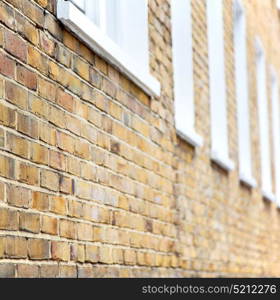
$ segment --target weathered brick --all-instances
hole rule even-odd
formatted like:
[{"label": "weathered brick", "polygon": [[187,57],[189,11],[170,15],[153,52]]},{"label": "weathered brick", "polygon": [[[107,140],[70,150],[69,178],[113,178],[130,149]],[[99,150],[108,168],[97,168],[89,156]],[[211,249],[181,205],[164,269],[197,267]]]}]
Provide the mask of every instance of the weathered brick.
[{"label": "weathered brick", "polygon": [[45,233],[53,235],[57,235],[58,231],[58,222],[56,218],[47,216],[42,216],[41,223],[41,230],[44,234]]},{"label": "weathered brick", "polygon": [[36,265],[20,264],[17,267],[17,277],[20,278],[39,278],[39,266]]},{"label": "weathered brick", "polygon": [[34,233],[38,233],[40,230],[40,217],[38,214],[21,212],[19,215],[20,225],[20,230],[26,231]]},{"label": "weathered brick", "polygon": [[65,220],[61,220],[60,223],[60,236],[66,238],[71,239],[75,239],[76,237],[76,223],[71,221]]},{"label": "weathered brick", "polygon": [[85,262],[85,246],[81,244],[73,244],[71,247],[71,260],[79,262]]},{"label": "weathered brick", "polygon": [[67,172],[69,172],[71,174],[78,176],[80,176],[81,172],[81,165],[79,160],[75,158],[73,158],[69,156],[68,158],[67,156]]},{"label": "weathered brick", "polygon": [[58,277],[59,271],[58,265],[52,265],[46,264],[48,265],[42,265],[40,269],[41,276],[39,277],[44,278],[54,278]]},{"label": "weathered brick", "polygon": [[60,180],[59,191],[66,194],[73,194],[74,192],[74,180],[68,177],[64,176],[60,176]]},{"label": "weathered brick", "polygon": [[[48,103],[35,95],[30,93],[28,96],[29,104],[29,110],[36,115],[44,118],[47,119],[49,114],[49,107]],[[48,126],[43,123],[42,124],[46,126]]]},{"label": "weathered brick", "polygon": [[42,27],[44,23],[44,10],[38,6],[34,3],[29,1],[24,0],[23,11],[24,15],[25,15],[33,21],[35,22],[38,27]]},{"label": "weathered brick", "polygon": [[93,269],[91,265],[78,265],[78,278],[92,278],[93,276]]},{"label": "weathered brick", "polygon": [[31,207],[34,209],[41,211],[48,211],[49,209],[49,198],[48,194],[43,193],[39,192],[33,192],[32,195],[32,200]]},{"label": "weathered brick", "polygon": [[85,252],[86,253],[85,258],[86,262],[95,263],[99,262],[100,258],[99,257],[99,247],[97,246],[90,245],[86,245]]},{"label": "weathered brick", "polygon": [[65,171],[66,169],[66,156],[62,153],[57,151],[51,150],[49,152],[49,166],[55,169]]},{"label": "weathered brick", "polygon": [[46,80],[42,78],[39,78],[38,83],[38,92],[40,96],[44,98],[53,102],[55,101],[56,97],[56,89],[57,91],[56,85],[51,82]]},{"label": "weathered brick", "polygon": [[59,81],[60,77],[61,70],[62,70],[60,66],[56,63],[52,61],[49,61],[48,66],[48,74],[49,78],[55,80],[55,81]]},{"label": "weathered brick", "polygon": [[91,68],[90,69],[90,78],[89,80],[91,84],[97,88],[100,88],[101,86],[102,81],[102,77],[99,72],[98,73],[95,69]]},{"label": "weathered brick", "polygon": [[4,148],[5,146],[5,131],[2,129],[0,129],[0,148]]},{"label": "weathered brick", "polygon": [[5,31],[5,48],[9,53],[13,55],[17,58],[24,62],[26,62],[27,58],[27,47],[26,42],[17,35],[9,31]]},{"label": "weathered brick", "polygon": [[39,183],[39,169],[36,167],[32,166],[32,165],[21,162],[20,161],[17,165],[18,175],[17,179],[21,182],[23,182],[30,185],[36,185],[36,187]]},{"label": "weathered brick", "polygon": [[69,261],[70,259],[70,247],[68,243],[64,242],[59,242],[53,241],[51,244],[52,259],[62,261]]},{"label": "weathered brick", "polygon": [[42,50],[42,51],[50,56],[54,57],[55,54],[56,44],[47,34],[41,31],[40,32],[40,46]]},{"label": "weathered brick", "polygon": [[0,53],[0,73],[3,75],[13,79],[15,78],[15,74],[16,64],[13,60],[2,53]]},{"label": "weathered brick", "polygon": [[76,140],[75,144],[75,148],[74,153],[78,156],[85,159],[89,160],[90,158],[90,148],[89,143],[81,140]]},{"label": "weathered brick", "polygon": [[77,226],[77,234],[78,240],[87,241],[92,241],[93,239],[93,230],[92,225],[87,224],[83,223],[78,223]]},{"label": "weathered brick", "polygon": [[46,75],[48,74],[48,61],[47,57],[40,53],[38,50],[31,46],[28,46],[27,55],[27,60],[28,64],[35,68],[39,71]]},{"label": "weathered brick", "polygon": [[5,246],[6,240],[5,242],[6,237],[0,237],[0,258],[3,258],[5,253]]},{"label": "weathered brick", "polygon": [[108,65],[101,57],[97,56],[95,58],[95,64],[97,69],[106,75],[108,74]]},{"label": "weathered brick", "polygon": [[51,106],[49,110],[49,114],[48,118],[50,122],[51,123],[56,126],[61,128],[65,128],[66,127],[65,112],[63,110],[56,108],[58,107]]},{"label": "weathered brick", "polygon": [[50,211],[54,213],[56,213],[62,215],[66,215],[67,211],[67,200],[65,198],[61,197],[51,197],[50,202]]},{"label": "weathered brick", "polygon": [[102,263],[111,264],[113,263],[112,248],[108,247],[101,247],[99,253],[100,253],[99,258],[100,262]]},{"label": "weathered brick", "polygon": [[29,158],[29,150],[30,146],[29,142],[25,139],[23,138],[10,133],[7,133],[7,140],[6,138],[7,144],[7,150],[15,154],[24,158]]},{"label": "weathered brick", "polygon": [[61,265],[60,263],[59,270],[59,277],[62,278],[76,278],[77,276],[77,268],[76,266],[66,265]]},{"label": "weathered brick", "polygon": [[41,123],[39,129],[39,138],[44,142],[53,146],[56,145],[56,130],[51,126],[47,124],[43,123]]},{"label": "weathered brick", "polygon": [[47,165],[49,161],[49,153],[48,148],[44,146],[37,143],[32,143],[30,146],[30,158],[33,162],[41,164]]},{"label": "weathered brick", "polygon": [[73,97],[69,94],[65,92],[61,89],[58,89],[57,94],[56,102],[62,107],[68,111],[71,112],[73,112],[74,108],[74,104],[75,104]]},{"label": "weathered brick", "polygon": [[[0,278],[14,278],[15,276],[16,268],[14,264],[10,263],[1,263],[0,266]],[[0,10],[1,12],[1,8],[0,6]]]},{"label": "weathered brick", "polygon": [[0,183],[0,201],[5,201],[5,184],[1,182]]},{"label": "weathered brick", "polygon": [[15,179],[15,160],[9,157],[7,157],[0,155],[0,175],[7,178],[11,179]]},{"label": "weathered brick", "polygon": [[35,139],[38,139],[39,132],[38,123],[35,119],[29,116],[18,112],[17,115],[17,130],[22,133],[27,135]]},{"label": "weathered brick", "polygon": [[95,55],[93,51],[86,45],[82,42],[80,42],[79,45],[78,51],[79,55],[85,59],[92,65],[94,64],[95,59]]},{"label": "weathered brick", "polygon": [[101,87],[103,91],[111,97],[115,98],[117,94],[117,88],[115,84],[111,81],[107,79],[103,78],[102,83],[102,87]]},{"label": "weathered brick", "polygon": [[28,94],[26,90],[18,85],[15,84],[7,81],[5,85],[5,91],[6,99],[17,106],[23,109],[26,109],[27,107]]},{"label": "weathered brick", "polygon": [[[85,124],[81,126],[81,136],[90,142],[90,143],[95,144],[97,143],[97,132],[98,132],[92,125],[88,124]],[[88,159],[90,159],[89,156]]]},{"label": "weathered brick", "polygon": [[25,188],[16,186],[17,185],[7,185],[7,201],[10,205],[18,207],[28,208],[31,198],[31,191]]},{"label": "weathered brick", "polygon": [[38,6],[44,7],[42,8],[46,8],[48,4],[48,0],[36,0],[34,1],[40,5]]},{"label": "weathered brick", "polygon": [[81,131],[82,131],[84,126],[85,126],[79,119],[70,115],[66,114],[66,128],[73,133],[77,135],[81,135]]},{"label": "weathered brick", "polygon": [[91,184],[87,182],[77,181],[75,184],[75,190],[77,197],[81,198],[82,199],[91,200],[92,198],[92,188],[93,190],[92,184]]},{"label": "weathered brick", "polygon": [[27,256],[27,242],[26,238],[21,237],[7,236],[6,239],[5,254],[10,258],[26,258]]},{"label": "weathered brick", "polygon": [[78,56],[75,56],[73,61],[73,65],[74,71],[84,79],[88,81],[89,81],[89,64],[80,59]]},{"label": "weathered brick", "polygon": [[[62,39],[62,29],[57,20],[52,14],[47,13],[46,15],[45,13],[45,28],[47,29],[49,33],[57,39],[61,41]],[[48,6],[50,6],[52,1],[48,1]]]},{"label": "weathered brick", "polygon": [[2,22],[10,28],[12,29],[16,28],[15,27],[14,10],[5,3],[3,2],[1,2],[0,5],[0,21]]},{"label": "weathered brick", "polygon": [[31,71],[25,67],[20,65],[18,65],[17,68],[17,81],[25,86],[30,89],[35,90],[37,89],[37,75],[35,72]]},{"label": "weathered brick", "polygon": [[4,35],[3,31],[0,31],[0,47],[3,47],[4,43]]},{"label": "weathered brick", "polygon": [[125,249],[124,252],[124,260],[125,264],[132,265],[134,265],[136,262],[136,255],[135,251],[134,251],[131,249]]},{"label": "weathered brick", "polygon": [[57,173],[50,171],[43,169],[45,170],[41,170],[41,186],[45,188],[49,189],[53,191],[58,191],[59,189],[59,176]]},{"label": "weathered brick", "polygon": [[50,242],[46,240],[40,239],[28,239],[28,254],[30,258],[30,259],[37,260],[41,260],[48,259],[51,257],[50,254]]},{"label": "weathered brick", "polygon": [[74,151],[75,140],[69,135],[63,132],[59,132],[58,130],[57,135],[57,144],[58,148],[59,148],[67,152],[71,153],[75,152]]},{"label": "weathered brick", "polygon": [[72,59],[72,55],[70,51],[69,51],[65,48],[62,46],[61,46],[57,48],[57,50],[56,59],[62,64],[67,67],[70,67]]},{"label": "weathered brick", "polygon": [[0,79],[0,99],[4,98],[4,79]]},{"label": "weathered brick", "polygon": [[20,14],[16,12],[15,11],[15,16],[16,20],[17,30],[19,33],[21,35],[33,44],[37,46],[38,46],[39,42],[39,32],[37,28],[31,22],[25,18]]},{"label": "weathered brick", "polygon": [[77,50],[79,46],[79,42],[73,35],[68,32],[69,31],[64,30],[63,33],[63,44],[67,47],[76,52],[77,52]]}]

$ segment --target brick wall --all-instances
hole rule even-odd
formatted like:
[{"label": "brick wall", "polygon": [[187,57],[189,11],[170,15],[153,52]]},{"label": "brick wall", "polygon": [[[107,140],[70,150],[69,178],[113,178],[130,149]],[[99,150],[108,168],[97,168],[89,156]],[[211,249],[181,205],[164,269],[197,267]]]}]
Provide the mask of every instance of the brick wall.
[{"label": "brick wall", "polygon": [[[263,200],[260,188],[250,189],[240,184],[237,171],[226,173],[210,161],[210,123],[207,45],[206,5],[204,0],[193,0],[194,75],[197,131],[204,139],[204,146],[195,150],[176,136],[174,122],[170,5],[169,0],[149,0],[150,71],[162,84],[161,97],[151,99],[128,79],[90,50],[63,27],[56,19],[56,0],[1,0],[0,8],[0,277],[87,277],[194,276],[279,276],[280,220],[276,205]],[[280,71],[280,61],[277,53],[280,46],[279,32],[280,28],[279,18],[274,1],[245,0],[248,24],[248,46],[252,141],[254,174],[260,185],[259,141],[253,40],[256,34],[261,36],[268,60]],[[236,106],[234,83],[233,39],[231,0],[225,0],[225,24],[226,70],[230,143],[230,157],[238,164]]]}]

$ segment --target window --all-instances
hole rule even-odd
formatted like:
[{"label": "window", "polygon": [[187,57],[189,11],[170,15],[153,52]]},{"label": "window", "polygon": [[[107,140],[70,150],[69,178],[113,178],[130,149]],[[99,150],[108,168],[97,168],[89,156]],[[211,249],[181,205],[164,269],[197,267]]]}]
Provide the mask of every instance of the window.
[{"label": "window", "polygon": [[116,67],[133,81],[147,93],[152,96],[160,96],[160,84],[149,72],[149,56],[148,33],[148,7],[147,0],[74,0],[70,1],[58,0],[58,4],[57,15],[60,20],[83,41],[97,53]]},{"label": "window", "polygon": [[280,116],[279,95],[279,89],[277,76],[275,71],[272,67],[271,72],[271,92],[272,106],[273,130],[274,152],[274,157],[275,179],[276,193],[277,203],[279,207],[280,205],[280,151]]},{"label": "window", "polygon": [[266,69],[265,54],[261,43],[259,39],[256,39],[256,45],[257,67],[257,87],[258,101],[259,119],[260,141],[261,168],[262,189],[263,195],[267,199],[272,201],[274,200],[274,196],[272,192],[272,182],[271,159],[271,154],[269,132],[269,122],[268,107],[267,92]]},{"label": "window", "polygon": [[225,75],[224,50],[224,38],[223,5],[223,0],[208,0],[207,5],[208,40],[209,70],[210,100],[211,112],[211,136],[212,146],[211,157],[213,161],[228,171],[232,170],[234,166],[233,162],[229,159],[228,148],[227,112],[226,88]]},{"label": "window", "polygon": [[235,83],[236,87],[237,109],[238,131],[239,157],[239,172],[240,180],[251,187],[256,187],[256,182],[253,178],[252,173],[251,143],[250,126],[248,95],[248,85],[247,62],[247,51],[246,28],[246,22],[243,8],[238,0],[235,0],[234,5],[234,43],[235,65]]},{"label": "window", "polygon": [[175,116],[176,128],[179,135],[180,136],[194,146],[202,146],[202,138],[196,133],[194,128],[195,124],[195,116],[193,78],[192,32],[191,0],[172,0],[171,4],[172,18],[172,30],[173,62],[174,84],[175,108]]}]

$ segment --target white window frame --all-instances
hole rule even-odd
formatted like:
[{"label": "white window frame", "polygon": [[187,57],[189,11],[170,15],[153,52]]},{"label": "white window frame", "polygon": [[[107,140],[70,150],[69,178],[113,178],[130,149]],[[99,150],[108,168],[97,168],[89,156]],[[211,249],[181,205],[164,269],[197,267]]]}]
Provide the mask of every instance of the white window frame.
[{"label": "white window frame", "polygon": [[[57,17],[67,27],[81,40],[102,57],[117,68],[138,86],[142,89],[149,95],[153,97],[159,97],[161,88],[159,81],[152,76],[149,71],[149,65],[148,60],[149,56],[148,49],[148,19],[143,20],[147,26],[141,26],[141,28],[133,28],[122,23],[122,27],[129,31],[125,33],[131,37],[131,45],[127,44],[131,52],[128,52],[122,48],[104,33],[102,26],[98,27],[86,14],[83,10],[85,9],[84,0],[75,0],[70,1],[58,0],[57,5]],[[144,58],[140,61],[133,59],[134,54],[133,52],[134,40],[138,37],[139,40],[139,31],[141,31],[141,35],[143,42],[143,47]],[[127,21],[130,25],[134,23],[133,15],[126,14],[125,17],[121,17],[121,22]],[[124,2],[123,9],[130,7],[132,2],[126,2],[129,0],[121,0]],[[148,17],[148,6],[145,11],[140,12]],[[132,33],[132,29],[136,29],[133,35]],[[147,3],[147,0],[143,0]]]},{"label": "white window frame", "polygon": [[272,181],[271,158],[270,138],[268,106],[267,87],[266,62],[265,54],[264,49],[261,42],[259,38],[255,38],[256,57],[257,93],[258,103],[259,119],[260,141],[261,172],[262,189],[263,197],[270,201],[274,201],[275,197],[272,190]]},{"label": "white window frame", "polygon": [[256,187],[256,180],[253,178],[252,171],[251,136],[250,127],[250,112],[248,91],[247,52],[247,45],[246,22],[245,14],[243,6],[239,0],[235,0],[233,6],[234,40],[235,75],[235,83],[237,106],[238,136],[239,162],[239,175],[241,182],[253,188]]},{"label": "white window frame", "polygon": [[273,131],[274,153],[274,159],[275,177],[275,181],[276,201],[279,208],[280,206],[280,115],[279,92],[279,87],[277,74],[274,68],[274,67],[271,66],[271,93],[272,109]]},{"label": "white window frame", "polygon": [[175,121],[177,134],[182,138],[195,147],[200,147],[203,143],[202,137],[198,135],[195,130],[195,113],[194,92],[193,69],[193,55],[192,32],[192,23],[191,0],[171,0],[171,7],[172,40],[173,62],[174,91],[175,111]]},{"label": "white window frame", "polygon": [[209,79],[210,99],[211,121],[211,158],[214,162],[227,171],[232,171],[234,168],[234,163],[229,157],[228,133],[227,112],[226,82],[225,78],[224,33],[223,0],[207,0],[207,23],[208,31]]}]

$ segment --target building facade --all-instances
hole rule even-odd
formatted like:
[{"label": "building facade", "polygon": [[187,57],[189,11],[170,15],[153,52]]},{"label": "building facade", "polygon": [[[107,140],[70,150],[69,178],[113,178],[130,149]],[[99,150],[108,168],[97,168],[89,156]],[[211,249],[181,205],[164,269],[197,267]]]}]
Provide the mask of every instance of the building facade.
[{"label": "building facade", "polygon": [[199,277],[280,276],[280,119],[279,96],[280,68],[280,18],[276,0],[91,0],[0,0],[0,277]]}]

